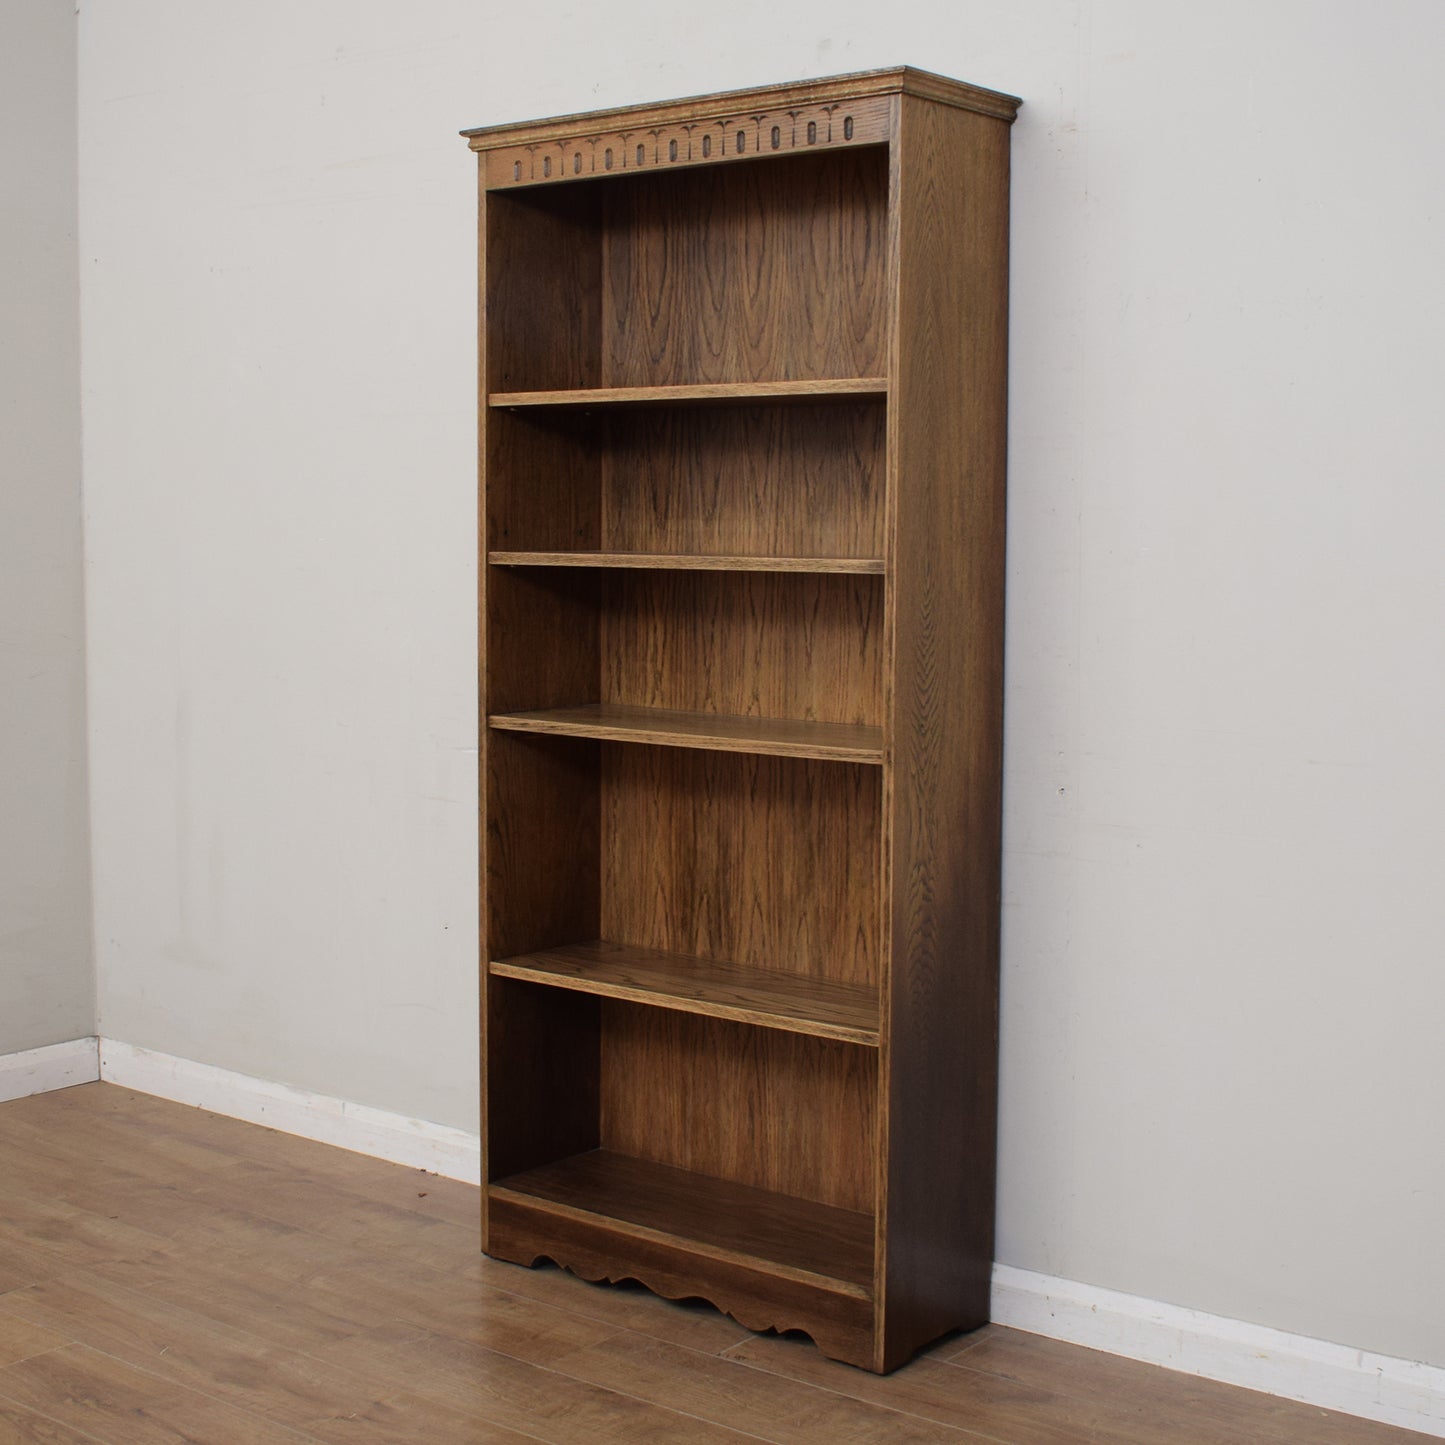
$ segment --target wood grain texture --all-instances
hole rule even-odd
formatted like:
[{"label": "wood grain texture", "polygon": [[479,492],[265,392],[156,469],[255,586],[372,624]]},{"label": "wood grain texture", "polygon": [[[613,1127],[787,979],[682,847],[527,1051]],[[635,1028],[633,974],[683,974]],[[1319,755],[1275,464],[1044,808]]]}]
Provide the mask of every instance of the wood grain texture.
[{"label": "wood grain texture", "polygon": [[600,935],[598,867],[599,831],[598,745],[580,739],[535,737],[501,730],[488,739],[488,801],[485,846],[489,907],[483,941],[486,960]]},{"label": "wood grain texture", "polygon": [[491,977],[485,966],[489,959],[594,936],[599,932],[597,744],[571,739],[538,739],[515,734],[495,734],[486,741],[485,880],[480,988],[483,1048],[482,1177],[515,1172],[552,1157],[594,1146],[598,1138],[598,1073],[599,1021],[595,1001]]},{"label": "wood grain texture", "polygon": [[483,196],[484,264],[482,279],[487,331],[485,390],[494,393],[594,387],[604,383],[599,371],[601,308],[600,272],[602,245],[595,193],[571,188],[548,193],[543,204],[525,193]]},{"label": "wood grain texture", "polygon": [[[984,1318],[991,1250],[996,1039],[1007,133],[1014,102],[898,70],[848,90],[811,87],[773,143],[771,99],[750,116],[767,161],[713,166],[702,140],[728,103],[718,96],[693,113],[656,106],[641,165],[608,152],[606,117],[478,135],[484,194],[484,630],[485,881],[486,992],[488,1173],[550,1166],[594,1147],[873,1218],[871,1294],[840,1317],[817,1298],[788,1305],[828,1352],[883,1371],[944,1331]],[[561,1248],[569,1266],[605,1279],[634,1264],[659,1289],[736,1295],[747,1317],[778,1324],[778,1289],[800,1287],[756,1263],[744,1287],[653,1239],[623,1242],[616,1227],[505,1198],[488,1207],[487,1247],[512,1259]],[[878,1047],[822,1033],[839,988],[878,999]],[[812,112],[842,106],[841,144]],[[776,983],[739,985],[737,970],[774,974]],[[600,939],[625,954],[584,955]]]},{"label": "wood grain texture", "polygon": [[755,1267],[691,1248],[687,1239],[653,1239],[595,1217],[571,1216],[540,1208],[518,1196],[500,1196],[492,1199],[493,1239],[491,1251],[496,1257],[531,1266],[541,1259],[555,1260],[584,1280],[614,1282],[633,1279],[667,1299],[703,1298],[752,1330],[804,1328],[832,1358],[865,1363],[871,1344],[871,1305],[854,1294],[797,1279],[762,1262]]},{"label": "wood grain texture", "polygon": [[602,544],[601,502],[603,453],[588,419],[566,411],[489,409],[484,400],[480,408],[485,435],[484,500],[485,535],[480,539],[483,552],[525,548],[548,552],[599,548]]},{"label": "wood grain texture", "polygon": [[1033,1445],[1305,1445],[1402,1445],[1427,1438],[1410,1432],[989,1324],[971,1335],[949,1341],[886,1378],[838,1367],[798,1340],[754,1338],[725,1351],[725,1358],[819,1388],[837,1390],[859,1402],[893,1409],[945,1429],[977,1431],[982,1438]]},{"label": "wood grain texture", "polygon": [[[231,1321],[219,1321],[173,1303],[164,1296],[73,1273],[61,1282],[0,1302],[0,1307],[43,1320],[102,1354],[173,1384],[214,1397],[297,1432],[298,1439],[335,1441],[462,1440],[484,1428],[477,1415],[453,1409],[411,1391],[398,1372],[365,1380],[333,1363],[254,1335]],[[616,1332],[600,1326],[589,1331],[581,1320],[572,1340],[560,1342],[559,1354],[572,1353]],[[521,1343],[528,1323],[535,1333],[539,1321],[512,1313],[506,1322],[514,1330],[506,1344]],[[435,1269],[413,1273],[423,1288],[433,1283]],[[479,1315],[486,1313],[485,1294],[473,1287]],[[224,1314],[225,1276],[217,1291]],[[502,1440],[531,1438],[504,1431]]]},{"label": "wood grain texture", "polygon": [[[942,1432],[952,1429],[976,1430],[981,1438],[1016,1445],[1122,1445],[1133,1438],[1127,1433],[1096,1429],[1101,1419],[1088,1408],[1093,1402],[1046,1383],[1023,1387],[1003,1379],[965,1373],[929,1354],[884,1377],[840,1368],[796,1340],[749,1339],[725,1353],[730,1360],[817,1388],[837,1390],[861,1404],[892,1409],[923,1420]],[[1161,1434],[1154,1438],[1162,1445],[1188,1438],[1187,1417],[1176,1417],[1179,1434]],[[1137,1401],[1131,1399],[1125,1408],[1112,1410],[1106,1418],[1117,1428],[1124,1426]],[[1194,1437],[1218,1445],[1225,1437],[1203,1434]]]},{"label": "wood grain texture", "polygon": [[481,569],[493,573],[484,579],[488,612],[481,635],[486,649],[482,701],[484,711],[501,712],[583,704],[602,700],[599,655],[603,609],[603,580],[600,575],[574,569]]},{"label": "wood grain texture", "polygon": [[601,545],[622,550],[882,559],[885,411],[882,399],[827,402],[817,397],[811,405],[648,408],[612,412],[600,418]]},{"label": "wood grain texture", "polygon": [[603,662],[599,701],[606,704],[747,717],[813,721],[875,727],[882,723],[883,585],[881,577],[764,573],[663,572],[619,572],[604,579],[600,621]]},{"label": "wood grain texture", "polygon": [[896,371],[890,425],[892,760],[885,838],[890,965],[884,1010],[885,1187],[880,1226],[882,1269],[877,1368],[890,1369],[946,1330],[979,1325],[987,1319],[994,1225],[1002,712],[1007,304],[1008,128],[997,121],[903,97],[894,156]]},{"label": "wood grain texture", "polygon": [[708,383],[782,383],[840,379],[844,395],[883,391],[887,148],[872,148],[792,158],[765,166],[742,166],[621,180],[603,186],[602,331],[601,384],[605,387],[647,387]]},{"label": "wood grain texture", "polygon": [[[490,976],[485,991],[489,1013],[486,1076],[489,1112],[483,1139],[483,1178],[494,1179],[528,1169],[555,1158],[597,1147],[600,1141],[599,1055],[601,1039],[599,1001],[593,997]],[[485,1247],[487,1225],[484,1218],[482,1239]]]},{"label": "wood grain texture", "polygon": [[981,1440],[979,1435],[878,1405],[870,1404],[775,1373],[741,1367],[736,1362],[687,1351],[668,1341],[634,1342],[618,1338],[587,1347],[565,1357],[559,1365],[566,1373],[619,1389],[655,1404],[718,1421],[778,1445],[864,1445],[960,1445]]},{"label": "wood grain texture", "polygon": [[[564,1445],[670,1445],[680,1439],[705,1445],[739,1442],[746,1438],[728,1428],[677,1413],[498,1352],[486,1352],[442,1334],[394,1327],[356,1335],[323,1350],[324,1357],[364,1378],[388,1376],[408,1379],[418,1393],[477,1421],[466,1434],[442,1438],[449,1441],[538,1440]],[[417,1437],[403,1437],[397,1445],[410,1445]]]},{"label": "wood grain texture", "polygon": [[879,571],[883,549],[884,407],[881,400],[845,401],[814,397],[812,405],[739,403],[726,406],[655,406],[594,411],[548,408],[486,411],[489,545],[495,551],[574,554],[581,551],[658,554],[705,558],[735,556],[742,566],[751,558],[837,559]]},{"label": "wood grain texture", "polygon": [[833,401],[841,397],[881,397],[887,394],[887,381],[880,376],[851,376],[778,380],[761,377],[755,380],[624,384],[576,388],[493,391],[487,400],[490,407],[505,409],[540,408],[598,408],[636,406],[655,406]]},{"label": "wood grain texture", "polygon": [[872,1157],[877,1086],[877,1053],[873,1048],[603,999],[601,1129],[603,1147],[632,1157],[872,1216],[873,1207]]},{"label": "wood grain texture", "polygon": [[[635,1285],[594,1286],[549,1266],[525,1269],[476,1255],[477,1188],[98,1083],[0,1104],[6,1202],[0,1209],[0,1255],[22,1246],[47,1252],[50,1280],[0,1292],[0,1336],[31,1362],[80,1346],[55,1367],[0,1381],[0,1439],[61,1445],[132,1438],[166,1441],[222,1439],[239,1416],[250,1435],[343,1445],[398,1445],[402,1442],[770,1439],[784,1445],[815,1439],[1020,1441],[1038,1445],[1423,1445],[1429,1437],[990,1325],[883,1378],[828,1362],[804,1339],[754,1337],[703,1302],[670,1303]],[[744,1315],[829,1321],[867,1355],[872,1335],[865,1302],[758,1272],[721,1281]],[[687,1293],[676,1253],[636,1240],[638,1270],[657,1270],[658,1288]],[[600,1278],[620,1263],[617,1247],[570,1236]],[[397,1255],[398,1215],[415,1220],[413,1248]],[[66,1227],[36,1231],[30,1221],[50,1210]],[[86,1424],[57,1423],[44,1394]],[[117,1432],[98,1423],[117,1410],[125,1412]],[[98,1255],[87,1243],[105,1236],[114,1248]]]},{"label": "wood grain texture", "polygon": [[295,1445],[306,1436],[199,1392],[163,1380],[80,1344],[71,1345],[0,1370],[0,1398],[108,1445],[158,1445],[202,1440],[211,1445]]},{"label": "wood grain texture", "polygon": [[654,407],[594,412],[543,409],[486,411],[487,530],[492,562],[519,565],[627,565],[882,572],[882,513],[885,410],[878,401],[823,404]]},{"label": "wood grain texture", "polygon": [[798,721],[793,719],[747,718],[605,704],[492,715],[488,725],[503,730],[596,738],[609,741],[876,764],[882,761],[882,729],[863,725]]},{"label": "wood grain texture", "polygon": [[0,1316],[0,1368],[65,1345],[68,1341],[68,1337],[10,1317]]},{"label": "wood grain texture", "polygon": [[882,558],[806,557],[687,554],[603,551],[528,552],[506,551],[490,553],[486,561],[497,566],[588,567],[643,570],[750,571],[881,575],[885,569]]},{"label": "wood grain texture", "polygon": [[880,769],[864,765],[603,744],[601,928],[568,941],[599,937],[641,947],[866,986],[878,980]]},{"label": "wood grain texture", "polygon": [[877,1045],[877,990],[816,979],[800,979],[788,974],[596,940],[492,962],[491,973],[686,1012],[867,1045]]},{"label": "wood grain texture", "polygon": [[863,1299],[870,1293],[872,1274],[872,1219],[868,1216],[689,1172],[601,1148],[495,1183],[488,1192],[555,1213],[600,1219],[625,1232],[678,1245],[731,1262],[775,1267],[780,1275]]},{"label": "wood grain texture", "polygon": [[95,1436],[84,1435],[50,1418],[0,1397],[0,1439],[7,1445],[95,1445]]},{"label": "wood grain texture", "polygon": [[831,104],[825,103],[717,116],[704,123],[693,117],[670,124],[561,136],[552,140],[500,146],[484,153],[483,172],[488,188],[497,189],[710,166],[731,161],[767,159],[887,142],[890,99],[881,95]]}]

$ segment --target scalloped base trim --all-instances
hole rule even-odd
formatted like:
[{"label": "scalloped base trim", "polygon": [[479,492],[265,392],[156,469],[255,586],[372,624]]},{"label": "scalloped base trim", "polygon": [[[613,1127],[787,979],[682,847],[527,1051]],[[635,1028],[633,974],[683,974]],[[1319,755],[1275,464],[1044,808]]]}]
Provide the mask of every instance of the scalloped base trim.
[{"label": "scalloped base trim", "polygon": [[699,1299],[733,1319],[744,1328],[759,1333],[782,1333],[792,1331],[806,1334],[826,1354],[818,1340],[814,1339],[810,1323],[801,1318],[790,1322],[770,1317],[767,1311],[753,1308],[750,1302],[729,1300],[714,1292],[710,1294],[683,1289],[674,1290],[640,1277],[637,1272],[597,1273],[586,1267],[580,1267],[547,1253],[540,1253],[525,1265],[533,1268],[543,1262],[550,1263],[583,1280],[594,1284],[617,1285],[630,1282],[637,1284],[662,1298],[672,1301]]},{"label": "scalloped base trim", "polygon": [[666,1299],[701,1298],[751,1331],[806,1332],[826,1357],[873,1371],[882,1368],[875,1355],[873,1306],[868,1299],[768,1272],[764,1263],[721,1259],[688,1248],[685,1242],[667,1242],[630,1235],[624,1224],[606,1219],[585,1220],[556,1215],[511,1199],[490,1200],[483,1248],[493,1257],[528,1267],[547,1259],[587,1282],[613,1284],[630,1279]]}]

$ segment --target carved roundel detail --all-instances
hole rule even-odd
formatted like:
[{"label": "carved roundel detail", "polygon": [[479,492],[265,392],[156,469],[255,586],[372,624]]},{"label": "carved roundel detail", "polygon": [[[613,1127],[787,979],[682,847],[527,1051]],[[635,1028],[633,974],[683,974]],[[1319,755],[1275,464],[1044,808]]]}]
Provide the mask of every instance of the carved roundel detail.
[{"label": "carved roundel detail", "polygon": [[634,131],[603,132],[502,147],[486,152],[487,186],[494,189],[572,180],[598,175],[709,164],[851,145],[880,143],[888,139],[890,101],[886,95],[780,111],[702,118]]}]

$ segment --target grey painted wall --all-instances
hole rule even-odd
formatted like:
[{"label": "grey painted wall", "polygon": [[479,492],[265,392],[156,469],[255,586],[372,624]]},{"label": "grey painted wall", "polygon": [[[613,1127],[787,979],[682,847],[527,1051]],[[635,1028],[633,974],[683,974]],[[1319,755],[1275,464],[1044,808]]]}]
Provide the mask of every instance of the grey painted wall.
[{"label": "grey painted wall", "polygon": [[293,0],[134,0],[82,9],[83,286],[96,894],[104,1033],[129,1042],[448,1124],[475,1128],[474,169],[457,127],[908,61],[1025,96],[1015,140],[1000,1258],[1005,1262],[1357,1346],[1445,1365],[1445,1161],[1439,1019],[1445,1011],[1445,916],[1439,906],[1445,693],[1441,655],[1445,335],[1441,324],[1445,11],[1435,0],[1158,5],[1155,0],[739,1],[729,7]]},{"label": "grey painted wall", "polygon": [[0,414],[0,1054],[91,1035],[95,1030],[86,773],[84,628],[76,218],[76,15],[73,5],[52,0],[9,0],[0,11]]}]

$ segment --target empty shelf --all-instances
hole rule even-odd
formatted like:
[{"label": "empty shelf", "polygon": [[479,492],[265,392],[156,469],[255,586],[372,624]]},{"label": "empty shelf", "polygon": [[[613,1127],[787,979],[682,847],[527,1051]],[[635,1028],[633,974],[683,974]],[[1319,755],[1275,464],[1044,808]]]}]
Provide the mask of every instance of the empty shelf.
[{"label": "empty shelf", "polygon": [[859,397],[882,397],[888,393],[887,378],[870,377],[795,381],[711,383],[682,385],[611,387],[491,393],[487,402],[495,408],[542,407],[581,407],[683,403],[726,404]]},{"label": "empty shelf", "polygon": [[870,1299],[873,1268],[874,1221],[870,1215],[833,1207],[598,1149],[507,1178],[488,1187],[489,1199],[598,1226],[618,1234],[741,1265],[855,1298]]},{"label": "empty shelf", "polygon": [[720,715],[609,704],[590,704],[581,706],[491,715],[488,722],[494,729],[586,737],[654,745],[877,764],[883,761],[882,728],[867,725]]},{"label": "empty shelf", "polygon": [[746,555],[671,554],[599,550],[595,551],[493,551],[487,556],[490,564],[504,566],[621,568],[626,569],[810,573],[871,575],[884,573],[883,558],[857,557],[793,557]]},{"label": "empty shelf", "polygon": [[600,940],[534,952],[490,963],[491,973],[561,988],[793,1032],[876,1046],[878,1039],[878,990],[861,985],[781,973],[733,963],[711,961]]}]

